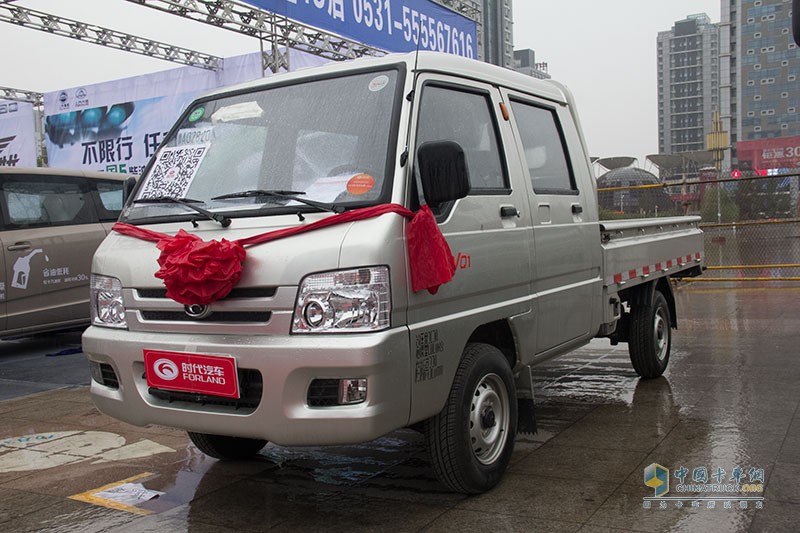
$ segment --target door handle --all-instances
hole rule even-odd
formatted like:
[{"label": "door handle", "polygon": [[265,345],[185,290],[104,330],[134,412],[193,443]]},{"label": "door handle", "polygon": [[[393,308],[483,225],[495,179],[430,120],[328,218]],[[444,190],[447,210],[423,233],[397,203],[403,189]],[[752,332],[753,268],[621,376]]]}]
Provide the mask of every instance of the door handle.
[{"label": "door handle", "polygon": [[581,205],[579,204],[573,204],[571,207],[572,213],[575,214],[579,214],[583,212],[583,209]]},{"label": "door handle", "polygon": [[26,250],[31,248],[31,246],[30,242],[18,242],[14,244],[7,247],[7,250],[12,251],[19,251]]},{"label": "door handle", "polygon": [[501,218],[518,217],[521,215],[515,206],[501,206],[500,210],[500,214]]}]

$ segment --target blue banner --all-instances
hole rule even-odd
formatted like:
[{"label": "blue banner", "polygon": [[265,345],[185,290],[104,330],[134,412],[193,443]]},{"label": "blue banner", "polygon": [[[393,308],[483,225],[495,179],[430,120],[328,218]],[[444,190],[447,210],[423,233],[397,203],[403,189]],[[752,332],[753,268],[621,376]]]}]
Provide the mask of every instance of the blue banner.
[{"label": "blue banner", "polygon": [[477,31],[475,22],[429,0],[243,0],[249,4],[282,15],[299,22],[341,35],[367,45],[393,52],[412,51],[416,49],[438,51],[473,58],[477,57]]}]

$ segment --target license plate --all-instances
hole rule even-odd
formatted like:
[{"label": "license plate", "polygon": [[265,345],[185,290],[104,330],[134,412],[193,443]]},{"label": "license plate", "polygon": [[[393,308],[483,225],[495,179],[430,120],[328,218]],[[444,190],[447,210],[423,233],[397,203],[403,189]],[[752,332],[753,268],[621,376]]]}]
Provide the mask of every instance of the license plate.
[{"label": "license plate", "polygon": [[154,388],[231,398],[239,398],[239,392],[236,362],[232,356],[222,355],[209,355],[144,349],[145,370],[147,385]]}]

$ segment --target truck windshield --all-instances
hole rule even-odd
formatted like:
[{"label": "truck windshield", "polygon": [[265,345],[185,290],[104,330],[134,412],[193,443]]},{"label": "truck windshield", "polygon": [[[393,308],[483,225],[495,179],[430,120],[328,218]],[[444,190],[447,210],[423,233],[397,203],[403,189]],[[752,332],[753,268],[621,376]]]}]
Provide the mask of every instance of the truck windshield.
[{"label": "truck windshield", "polygon": [[326,210],[338,211],[388,201],[391,185],[389,153],[399,71],[384,70],[289,84],[203,100],[192,105],[179,125],[160,147],[124,215],[124,220],[131,221],[167,217],[194,217],[196,212],[179,202],[146,201],[164,198],[193,198],[202,209],[232,217]]}]

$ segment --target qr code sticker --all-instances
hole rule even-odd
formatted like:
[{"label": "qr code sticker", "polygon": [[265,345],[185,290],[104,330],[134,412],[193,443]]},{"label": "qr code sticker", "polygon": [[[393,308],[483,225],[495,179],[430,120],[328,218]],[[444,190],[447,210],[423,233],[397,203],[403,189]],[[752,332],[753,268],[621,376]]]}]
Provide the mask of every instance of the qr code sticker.
[{"label": "qr code sticker", "polygon": [[185,197],[209,148],[210,144],[196,144],[162,149],[149,173],[138,197],[140,199],[151,199],[165,197],[181,198]]}]

